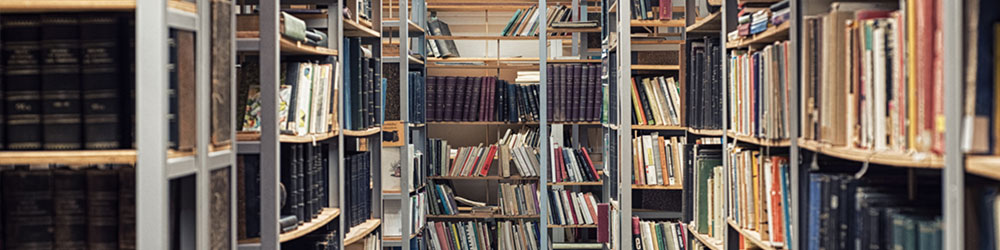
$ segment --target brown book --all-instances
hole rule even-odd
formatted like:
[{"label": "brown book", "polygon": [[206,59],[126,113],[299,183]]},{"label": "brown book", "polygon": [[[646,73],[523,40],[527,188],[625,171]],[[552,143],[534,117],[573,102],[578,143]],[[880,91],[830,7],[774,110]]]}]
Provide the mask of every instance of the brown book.
[{"label": "brown book", "polygon": [[658,147],[661,166],[658,166],[661,168],[663,181],[664,185],[673,185],[673,174],[671,170],[667,164],[671,161],[667,159],[667,155],[663,136],[656,136],[656,147]]},{"label": "brown book", "polygon": [[136,249],[136,183],[135,168],[131,166],[127,166],[118,169],[119,191],[119,249],[124,250],[132,250]]},{"label": "brown book", "polygon": [[210,228],[209,233],[210,245],[209,250],[224,250],[233,248],[230,244],[231,240],[231,201],[232,193],[231,189],[230,168],[223,168],[212,171],[210,175],[210,190],[209,213],[210,219],[209,224]]},{"label": "brown book", "polygon": [[177,96],[177,110],[175,115],[177,119],[178,128],[177,129],[178,141],[176,149],[180,151],[190,151],[194,149],[196,142],[196,119],[197,115],[196,98],[196,77],[194,33],[189,31],[176,30],[176,54],[177,62],[175,67],[177,76],[177,88],[175,89]]},{"label": "brown book", "polygon": [[232,97],[233,53],[233,45],[232,41],[233,33],[232,27],[233,11],[233,3],[226,0],[212,0],[211,27],[211,87],[212,91],[211,98],[211,141],[213,145],[220,146],[230,143],[232,131],[232,124],[233,120],[231,103]]}]

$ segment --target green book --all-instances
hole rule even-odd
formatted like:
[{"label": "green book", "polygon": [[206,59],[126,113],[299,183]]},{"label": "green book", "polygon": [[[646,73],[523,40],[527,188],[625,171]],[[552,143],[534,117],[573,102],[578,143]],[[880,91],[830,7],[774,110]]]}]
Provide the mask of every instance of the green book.
[{"label": "green book", "polygon": [[696,164],[698,171],[698,193],[697,191],[698,199],[698,218],[697,227],[699,234],[708,234],[710,227],[708,215],[708,199],[709,199],[708,195],[709,191],[708,180],[713,177],[714,173],[713,171],[714,167],[723,165],[721,159],[705,158],[699,158],[696,160]]},{"label": "green book", "polygon": [[654,223],[655,233],[657,240],[658,249],[666,249],[665,246],[666,246],[665,239],[663,236],[663,232],[662,223]]},{"label": "green book", "polygon": [[514,23],[519,19],[522,14],[522,10],[518,9],[514,14],[513,16],[508,22],[503,30],[502,35],[503,36],[507,36],[510,32],[513,27]]}]

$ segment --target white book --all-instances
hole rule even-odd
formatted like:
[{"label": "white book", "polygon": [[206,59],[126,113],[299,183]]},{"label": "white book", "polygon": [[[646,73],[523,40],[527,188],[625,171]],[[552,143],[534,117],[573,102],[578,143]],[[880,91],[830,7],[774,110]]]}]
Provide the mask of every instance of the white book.
[{"label": "white book", "polygon": [[886,69],[887,59],[885,53],[885,31],[884,24],[876,22],[877,28],[873,29],[874,73],[874,92],[868,92],[874,94],[874,100],[871,105],[874,109],[873,114],[874,119],[872,125],[873,129],[872,133],[874,138],[874,147],[875,151],[879,151],[887,149],[886,129],[887,125],[886,116],[887,114],[886,109],[887,97],[886,88],[887,74]]},{"label": "white book", "polygon": [[579,218],[573,215],[576,213],[572,210],[571,201],[569,198],[568,193],[564,190],[558,190],[559,197],[563,205],[565,215],[568,221],[567,225],[581,224],[579,222]]},{"label": "white book", "polygon": [[650,230],[649,226],[649,222],[640,222],[640,230],[643,247],[643,249],[650,249],[650,250],[654,249],[653,246],[653,241],[652,237],[653,237],[652,233]]},{"label": "white book", "polygon": [[529,157],[529,161],[531,164],[532,169],[531,170],[533,174],[533,176],[540,176],[539,172],[541,171],[539,161],[540,161],[538,152],[535,148],[531,147],[525,147],[525,149]]},{"label": "white book", "polygon": [[294,115],[288,119],[294,122],[294,127],[290,128],[299,136],[303,136],[308,134],[309,121],[310,115],[312,92],[312,86],[314,75],[315,74],[313,65],[310,63],[299,63],[299,70],[297,73],[297,82],[295,97],[295,101],[296,109],[289,112],[289,113]]},{"label": "white book", "polygon": [[553,140],[553,137],[550,136],[550,171],[548,178],[550,182],[554,182],[556,181],[557,165],[558,167],[557,160],[554,156],[556,155],[557,150],[559,150],[558,143]]},{"label": "white book", "polygon": [[655,170],[656,184],[663,185],[663,176],[664,174],[662,168],[663,161],[659,154],[659,136],[658,132],[654,132],[649,136],[650,142],[649,141],[650,147],[649,149],[652,155],[653,161],[653,166]]},{"label": "white book", "polygon": [[588,213],[587,209],[583,209],[585,205],[581,196],[581,193],[577,192],[571,192],[571,198],[574,203],[575,208],[576,212],[581,224],[593,224],[589,217],[589,213]]}]

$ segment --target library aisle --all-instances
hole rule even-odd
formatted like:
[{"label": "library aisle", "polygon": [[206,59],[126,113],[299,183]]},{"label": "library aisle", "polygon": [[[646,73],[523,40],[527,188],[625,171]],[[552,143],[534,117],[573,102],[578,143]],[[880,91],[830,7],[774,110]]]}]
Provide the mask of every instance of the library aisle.
[{"label": "library aisle", "polygon": [[0,0],[0,249],[386,250],[533,250],[556,249],[643,250],[725,250],[1000,249],[1000,2],[988,0],[582,0]]}]

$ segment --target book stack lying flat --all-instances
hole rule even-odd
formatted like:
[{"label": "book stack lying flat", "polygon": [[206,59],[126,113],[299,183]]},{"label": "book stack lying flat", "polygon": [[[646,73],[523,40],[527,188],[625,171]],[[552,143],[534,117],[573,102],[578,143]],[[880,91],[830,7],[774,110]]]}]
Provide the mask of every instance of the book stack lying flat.
[{"label": "book stack lying flat", "polygon": [[551,212],[548,219],[550,223],[557,225],[590,225],[597,224],[598,215],[597,212],[597,197],[590,193],[577,192],[573,192],[565,190],[560,187],[554,187],[548,195],[551,200],[548,204]]},{"label": "book stack lying flat", "polygon": [[522,184],[500,183],[499,196],[501,213],[505,215],[535,215],[539,214],[538,185],[533,183],[529,184]]},{"label": "book stack lying flat", "polygon": [[431,214],[440,215],[451,215],[458,214],[458,208],[454,196],[453,190],[449,186],[445,185],[436,184],[430,186],[428,192],[429,197],[428,201],[430,205],[428,209]]},{"label": "book stack lying flat", "polygon": [[559,145],[554,139],[550,139],[552,142],[549,150],[551,151],[550,182],[595,182],[600,181],[600,177],[591,159],[589,154],[585,148],[578,149],[559,147]]},{"label": "book stack lying flat", "polygon": [[784,139],[789,138],[787,110],[789,106],[788,93],[789,81],[787,72],[788,48],[789,42],[785,41],[769,45],[758,51],[750,52],[743,50],[732,50],[729,62],[733,71],[733,76],[728,78],[729,97],[729,117],[732,122],[732,129],[736,134],[771,139]]},{"label": "book stack lying flat", "polygon": [[759,34],[769,29],[774,28],[784,23],[788,20],[790,14],[789,3],[785,0],[773,4],[751,3],[746,3],[742,4],[738,13],[738,24],[737,29],[728,34],[727,41],[735,41],[757,34]]},{"label": "book stack lying flat", "polygon": [[[908,7],[907,10],[898,10],[894,3],[832,3],[830,12],[818,17],[807,17],[803,19],[802,137],[830,145],[881,151],[944,153],[943,82],[941,73],[940,38],[934,24],[936,17],[918,14],[917,13],[935,13],[936,7],[918,4]],[[909,12],[909,7],[913,7],[917,13]],[[826,41],[844,41],[844,42],[826,42]]]},{"label": "book stack lying flat", "polygon": [[[496,238],[491,237],[492,233],[498,229],[493,222],[478,222],[464,221],[462,222],[428,222],[424,232],[428,238],[426,242],[427,249],[434,250],[465,249],[495,249],[492,247],[497,245]],[[502,249],[514,249],[512,248],[499,248]]]},{"label": "book stack lying flat", "polygon": [[667,222],[645,221],[641,220],[637,217],[632,217],[633,242],[638,246],[640,244],[643,250],[665,250],[688,249],[687,228],[683,223],[671,222]]},{"label": "book stack lying flat", "polygon": [[685,137],[680,137],[660,136],[657,131],[649,135],[641,135],[633,138],[633,175],[634,177],[633,184],[650,185],[666,185],[670,186],[681,185],[683,182],[683,176],[681,172],[683,168],[685,160],[683,152],[688,145],[685,142]]},{"label": "book stack lying flat", "polygon": [[[901,178],[890,175],[873,176],[871,172],[863,179],[856,179],[853,174],[819,173],[809,174],[808,197],[805,201],[808,209],[803,225],[808,233],[802,238],[807,240],[808,249],[848,249],[859,245],[864,249],[941,249],[943,237],[941,215],[940,192],[923,192],[920,199],[908,199],[908,193],[905,182],[893,180]],[[922,186],[921,188],[933,189],[939,186]],[[984,245],[972,247],[982,249]]]},{"label": "book stack lying flat", "polygon": [[633,76],[631,92],[633,108],[633,124],[644,125],[680,125],[681,100],[679,86],[672,77],[667,78],[662,77],[642,78],[638,79]]},{"label": "book stack lying flat", "polygon": [[755,233],[760,241],[775,247],[780,247],[785,245],[787,239],[791,238],[790,209],[790,195],[788,161],[788,156],[766,156],[759,151],[736,147],[730,154],[729,160],[731,166],[727,181],[731,199],[728,217],[746,231]]},{"label": "book stack lying flat", "polygon": [[539,227],[537,222],[521,220],[517,221],[507,221],[497,222],[497,229],[498,233],[497,240],[498,249],[510,249],[533,250],[539,250]]},{"label": "book stack lying flat", "polygon": [[97,168],[78,169],[61,167],[57,168],[20,168],[2,171],[2,187],[3,221],[0,225],[6,230],[3,239],[6,249],[85,249],[89,246],[114,246],[124,248],[135,248],[135,169],[131,166],[102,166]]}]

